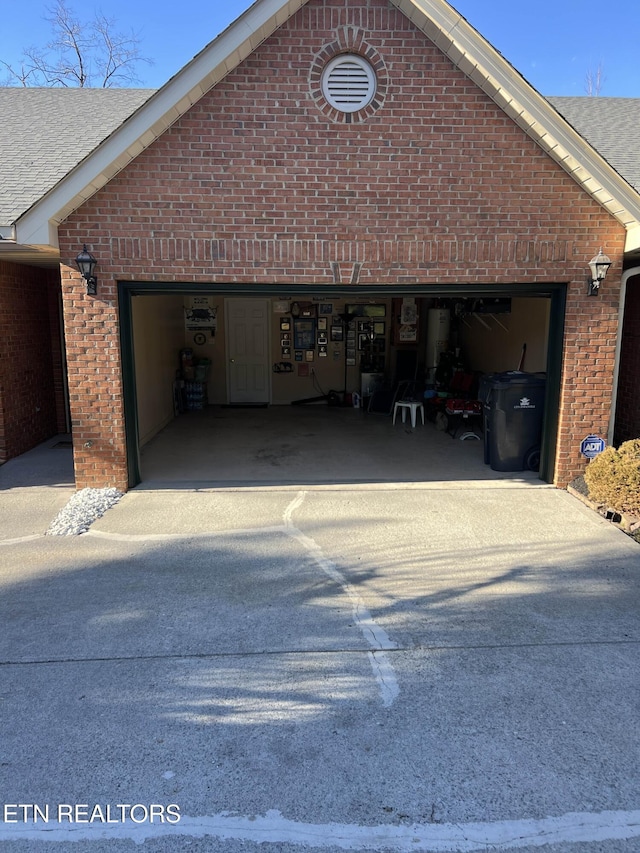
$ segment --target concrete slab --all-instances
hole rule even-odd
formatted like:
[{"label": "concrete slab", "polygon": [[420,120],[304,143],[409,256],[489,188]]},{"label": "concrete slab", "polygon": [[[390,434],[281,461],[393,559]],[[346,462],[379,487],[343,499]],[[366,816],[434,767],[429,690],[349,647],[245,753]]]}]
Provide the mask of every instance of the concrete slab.
[{"label": "concrete slab", "polygon": [[[126,851],[143,842],[149,851],[393,851],[547,850],[551,853],[632,853],[640,842],[639,751],[635,724],[639,699],[640,548],[566,493],[545,487],[483,488],[258,489],[130,492],[83,537],[40,539],[4,547],[0,575],[0,699],[3,723],[0,782],[6,804],[113,806],[139,804],[138,821],[0,822],[0,845],[6,851]],[[142,810],[174,804],[181,810],[179,824],[151,822]]]},{"label": "concrete slab", "polygon": [[484,463],[483,441],[461,440],[437,429],[432,421],[412,427],[399,421],[393,425],[391,416],[320,404],[308,406],[275,406],[257,409],[212,407],[178,417],[141,450],[142,485],[155,489],[165,487],[245,486],[394,483],[514,481],[541,482],[535,472],[496,472]]},{"label": "concrete slab", "polygon": [[[213,481],[202,456],[193,482],[151,479],[127,495],[82,537],[39,536],[73,491],[69,449],[47,447],[0,470],[3,548],[0,566],[0,705],[3,723],[0,747],[0,846],[6,851],[129,851],[136,843],[154,851],[389,851],[547,850],[551,853],[632,853],[640,843],[639,750],[635,729],[639,697],[640,548],[569,494],[547,487],[533,476],[490,476],[474,445],[439,434],[379,426],[379,440],[348,455],[330,452],[336,433],[329,428],[300,436],[299,455],[283,447],[269,459],[229,419],[227,427],[248,450],[238,483],[230,467]],[[459,475],[447,481],[436,457],[451,453]],[[179,810],[179,823],[149,819],[152,808]],[[345,412],[354,437],[369,428],[360,413]],[[428,466],[415,462],[416,439],[435,452]],[[311,441],[325,466],[307,467],[303,450]],[[51,810],[49,822],[31,820],[34,805]],[[77,820],[55,815],[59,806],[80,809]],[[375,464],[386,442],[393,465]],[[34,538],[7,544],[7,536],[32,531]],[[105,822],[107,805],[117,818]]]},{"label": "concrete slab", "polygon": [[71,442],[68,436],[55,436],[31,451],[0,466],[0,542],[44,534],[51,521],[69,500],[75,490]]}]

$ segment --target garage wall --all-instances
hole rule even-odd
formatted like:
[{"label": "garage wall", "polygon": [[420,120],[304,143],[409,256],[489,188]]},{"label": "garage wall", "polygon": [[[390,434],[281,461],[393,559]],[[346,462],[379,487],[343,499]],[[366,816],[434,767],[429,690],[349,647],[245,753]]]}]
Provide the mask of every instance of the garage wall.
[{"label": "garage wall", "polygon": [[[321,331],[316,328],[316,342],[313,348],[314,361],[308,361],[302,350],[302,361],[296,360],[294,324],[290,309],[291,303],[308,301],[309,295],[301,294],[284,300],[270,299],[269,335],[271,344],[269,360],[271,375],[271,402],[275,405],[288,405],[297,400],[321,395],[330,391],[342,391],[345,383],[345,353],[347,342],[343,332],[343,341],[332,341],[331,326],[340,325],[339,314],[345,311],[347,301],[334,299],[330,302],[314,301],[315,321],[326,319],[327,356],[321,356],[318,340]],[[196,343],[194,332],[186,330],[183,345],[192,349],[195,360],[206,358],[211,361],[208,383],[208,403],[218,405],[228,403],[226,367],[227,362],[224,299],[211,295],[209,299],[217,314],[217,329],[213,338],[207,331],[205,344]],[[384,324],[385,372],[390,380],[392,373],[392,353],[390,349],[391,323],[391,299],[383,300],[369,300],[370,304],[382,305],[385,309],[385,316],[378,319]],[[363,352],[357,345],[357,323],[369,319],[364,317],[355,320],[356,328],[355,365],[347,366],[347,392],[360,391],[360,368]],[[331,304],[331,313],[321,314],[319,305]],[[281,319],[287,319],[289,326],[288,331],[281,328]],[[191,304],[191,295],[184,298],[185,308]],[[287,340],[289,353],[282,353]],[[290,365],[289,371],[281,365]]]},{"label": "garage wall", "polygon": [[[345,390],[345,362],[347,346],[347,331],[342,326],[339,315],[346,310],[347,301],[334,299],[314,303],[315,314],[312,318],[315,322],[326,321],[326,330],[316,329],[316,343],[312,350],[314,360],[306,361],[306,350],[297,350],[304,360],[296,361],[296,355],[294,319],[288,311],[275,311],[280,300],[272,300],[271,332],[271,347],[272,365],[291,365],[292,372],[272,371],[272,400],[274,404],[288,404],[295,400],[311,398],[333,391],[360,392],[360,368],[367,351],[358,347],[358,324],[368,324],[372,318],[364,316],[355,318],[352,327],[355,334],[355,347],[348,346],[353,352],[354,365],[347,365],[347,378]],[[384,326],[385,333],[377,339],[384,339],[384,372],[390,377],[390,356],[389,349],[391,300],[370,300],[369,304],[384,307],[385,315],[375,319]],[[332,325],[342,328],[343,340],[333,341],[331,335]],[[326,338],[326,356],[320,356],[319,337],[322,333]],[[290,359],[282,356],[283,340],[290,341]],[[283,332],[280,321],[284,318],[289,322],[291,330]],[[304,296],[294,297],[285,304],[304,301]],[[290,334],[289,338],[283,339],[283,335]],[[327,312],[330,304],[331,312]]]},{"label": "garage wall", "polygon": [[[607,433],[611,405],[624,229],[388,0],[310,0],[85,203],[79,206],[59,227],[75,441],[74,454],[78,486],[129,485],[119,341],[117,281],[132,280],[200,287],[215,283],[231,292],[236,284],[298,287],[311,293],[316,286],[391,286],[406,295],[416,286],[463,285],[470,288],[566,285],[566,314],[554,481],[564,485],[585,469],[578,444],[587,432]],[[311,74],[329,48],[335,52],[353,49],[373,57],[385,86],[372,110],[347,122],[326,111],[319,91],[310,84]],[[72,260],[85,242],[100,264],[99,298],[89,298]],[[586,295],[587,263],[601,245],[614,262],[596,300]],[[86,375],[86,344],[99,336],[102,344]]]},{"label": "garage wall", "polygon": [[173,384],[176,372],[179,366],[179,353],[185,344],[183,298],[179,296],[145,296],[132,299],[132,316],[134,340],[134,351],[140,445],[145,444],[174,417]]},{"label": "garage wall", "polygon": [[48,270],[0,261],[0,464],[31,449],[44,440],[65,431],[64,401],[62,377],[59,305],[60,280],[57,270]]},{"label": "garage wall", "polygon": [[523,343],[527,345],[523,370],[530,372],[542,372],[547,370],[547,347],[550,303],[548,299],[514,298],[511,304],[511,313],[467,315],[459,326],[460,344],[472,370],[484,372],[499,372],[517,369],[520,361]]},{"label": "garage wall", "polygon": [[625,441],[640,438],[640,277],[633,277],[627,282],[624,319],[621,346],[618,393],[614,441],[616,446]]},{"label": "garage wall", "polygon": [[[209,295],[207,299],[208,306],[216,316],[215,329],[213,335],[210,328],[197,330],[185,328],[183,346],[192,350],[195,362],[201,359],[208,359],[210,363],[207,385],[208,403],[220,405],[227,403],[226,376],[226,336],[224,306],[224,297]],[[193,307],[193,295],[184,296],[183,305],[185,311]],[[203,333],[205,337],[204,345],[198,342]],[[198,298],[203,299],[201,294]]]}]

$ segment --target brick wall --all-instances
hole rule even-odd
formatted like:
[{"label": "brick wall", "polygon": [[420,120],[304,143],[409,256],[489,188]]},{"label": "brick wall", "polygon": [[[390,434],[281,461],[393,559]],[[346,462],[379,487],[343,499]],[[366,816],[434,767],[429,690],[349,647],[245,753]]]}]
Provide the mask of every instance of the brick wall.
[{"label": "brick wall", "polygon": [[[567,282],[569,288],[556,477],[561,486],[584,468],[578,443],[590,431],[606,435],[612,387],[618,298],[624,231],[398,11],[384,0],[312,0],[243,63],[60,227],[68,349],[78,485],[126,485],[124,429],[121,393],[116,287],[117,279],[189,283],[295,283],[305,287],[349,280],[355,264],[361,264],[360,284],[391,284],[409,296],[414,284],[471,284]],[[382,88],[381,102],[346,121],[322,101],[316,82],[318,62],[352,45],[373,58]],[[99,261],[99,297],[87,297],[71,261],[85,241]],[[597,299],[586,297],[587,263],[601,244],[615,263]]]},{"label": "brick wall", "polygon": [[631,278],[627,284],[624,321],[622,335],[618,392],[614,442],[616,446],[625,441],[640,438],[640,276]]},{"label": "brick wall", "polygon": [[62,393],[61,352],[59,328],[59,276],[57,270],[45,270],[0,261],[0,462],[4,462],[30,449],[50,437],[64,431],[64,405]]}]

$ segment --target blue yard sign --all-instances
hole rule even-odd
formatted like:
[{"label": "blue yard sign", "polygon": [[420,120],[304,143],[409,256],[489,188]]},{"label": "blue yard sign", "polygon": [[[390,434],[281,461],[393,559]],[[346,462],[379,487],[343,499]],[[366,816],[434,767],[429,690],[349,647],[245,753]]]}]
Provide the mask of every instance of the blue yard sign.
[{"label": "blue yard sign", "polygon": [[592,434],[583,439],[580,446],[580,451],[582,455],[590,459],[594,458],[604,450],[606,446],[605,440],[596,435]]}]

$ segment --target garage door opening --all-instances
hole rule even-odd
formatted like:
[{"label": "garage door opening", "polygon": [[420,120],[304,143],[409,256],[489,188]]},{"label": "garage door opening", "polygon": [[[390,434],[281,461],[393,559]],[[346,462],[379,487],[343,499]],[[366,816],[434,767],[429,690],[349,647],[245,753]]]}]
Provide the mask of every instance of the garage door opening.
[{"label": "garage door opening", "polygon": [[[292,485],[370,482],[399,483],[488,479],[533,482],[551,479],[557,420],[564,292],[560,287],[544,292],[512,288],[434,293],[361,292],[356,293],[250,290],[194,289],[186,285],[167,292],[161,285],[120,283],[124,383],[130,483],[176,485],[180,483]],[[500,471],[488,463],[479,394],[484,376],[518,370],[544,377],[546,389],[539,470]],[[396,406],[399,401],[414,401],[415,406]]]}]

